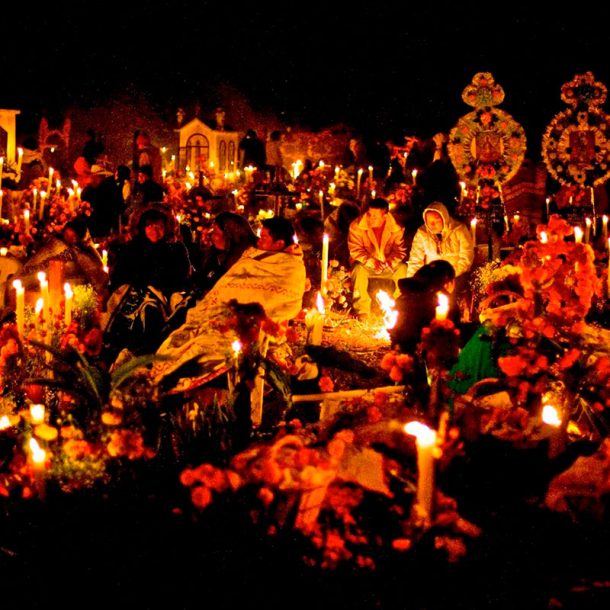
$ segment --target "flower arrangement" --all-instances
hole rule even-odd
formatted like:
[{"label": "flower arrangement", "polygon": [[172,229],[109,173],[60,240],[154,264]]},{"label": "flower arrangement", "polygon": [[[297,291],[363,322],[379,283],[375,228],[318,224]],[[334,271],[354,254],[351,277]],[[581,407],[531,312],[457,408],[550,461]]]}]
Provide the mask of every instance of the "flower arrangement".
[{"label": "flower arrangement", "polygon": [[516,407],[526,409],[530,417],[540,417],[541,397],[551,388],[562,388],[553,394],[564,411],[564,418],[576,417],[592,435],[597,433],[596,427],[602,426],[608,409],[607,368],[609,354],[603,338],[604,330],[585,324],[585,318],[601,285],[595,269],[593,251],[589,245],[564,240],[573,232],[572,227],[557,215],[552,215],[548,225],[537,226],[538,235],[543,231],[548,235],[545,241],[529,241],[524,246],[518,262],[518,274],[511,265],[504,280],[518,281],[518,289],[510,291],[512,304],[489,309],[485,314],[495,328],[495,333],[504,336],[508,351],[497,359],[503,381],[510,390]]},{"label": "flower arrangement", "polygon": [[414,551],[418,545],[427,543],[426,531],[433,531],[434,548],[452,561],[458,561],[467,551],[466,539],[480,535],[480,529],[459,516],[456,502],[437,489],[435,495],[436,510],[432,530],[422,530],[416,512],[412,510],[415,488],[415,448],[393,417],[397,413],[382,394],[376,394],[368,400],[361,400],[352,405],[349,417],[344,412],[321,429],[304,426],[299,422],[291,422],[270,441],[257,443],[233,457],[226,468],[207,463],[184,469],[180,476],[181,483],[188,488],[196,517],[220,505],[219,510],[245,512],[251,517],[253,525],[269,536],[277,536],[282,532],[293,531],[302,543],[302,559],[305,564],[331,570],[347,565],[360,569],[374,569],[390,556],[400,562],[403,553]]},{"label": "flower arrangement", "polygon": [[481,180],[488,180],[494,183],[504,183],[515,175],[523,160],[526,148],[526,139],[524,130],[510,115],[499,109],[492,107],[504,101],[504,93],[501,87],[497,85],[490,73],[479,73],[474,76],[471,84],[465,89],[462,97],[467,104],[475,107],[474,111],[460,118],[457,124],[450,132],[448,147],[449,156],[460,178],[470,184],[479,184]]}]

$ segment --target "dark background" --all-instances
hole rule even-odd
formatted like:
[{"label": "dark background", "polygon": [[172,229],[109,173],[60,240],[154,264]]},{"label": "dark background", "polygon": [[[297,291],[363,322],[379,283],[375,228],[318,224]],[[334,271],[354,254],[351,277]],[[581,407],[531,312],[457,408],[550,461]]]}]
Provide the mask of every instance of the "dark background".
[{"label": "dark background", "polygon": [[103,3],[55,2],[36,8],[28,4],[4,5],[1,10],[0,107],[21,109],[18,130],[35,129],[41,116],[58,117],[70,106],[86,107],[128,93],[144,95],[166,113],[193,102],[209,109],[218,85],[229,85],[246,98],[255,110],[274,113],[283,123],[316,129],[342,122],[368,135],[402,135],[411,132],[426,138],[449,129],[470,109],[460,97],[476,72],[490,71],[507,95],[501,107],[526,128],[529,156],[538,155],[543,131],[556,113],[566,108],[560,99],[560,87],[576,75],[591,70],[599,81],[610,84],[610,65],[607,60],[609,9],[581,3],[543,8],[518,3],[460,2],[449,3],[373,2],[334,3],[310,2],[257,3],[244,8],[235,4],[202,2],[130,3],[111,0]]}]

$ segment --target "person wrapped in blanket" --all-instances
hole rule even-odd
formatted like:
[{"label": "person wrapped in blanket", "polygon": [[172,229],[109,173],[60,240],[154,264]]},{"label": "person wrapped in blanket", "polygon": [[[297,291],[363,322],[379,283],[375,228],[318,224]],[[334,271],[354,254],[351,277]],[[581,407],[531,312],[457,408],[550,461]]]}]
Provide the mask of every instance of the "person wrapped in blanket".
[{"label": "person wrapped in blanket", "polygon": [[306,276],[302,250],[295,240],[295,231],[291,221],[281,217],[273,217],[263,221],[256,247],[248,248],[234,265],[222,275],[206,295],[188,310],[185,323],[170,334],[155,353],[161,358],[152,365],[153,380],[165,391],[174,393],[185,392],[221,375],[232,366],[233,354],[231,344],[236,339],[235,332],[227,329],[226,321],[229,301],[235,300],[240,304],[257,303],[262,306],[267,317],[277,323],[286,324],[300,312],[305,288]]},{"label": "person wrapped in blanket", "polygon": [[185,292],[188,288],[192,268],[186,247],[178,237],[177,225],[170,211],[159,205],[154,205],[144,209],[133,221],[132,238],[119,246],[110,271],[109,298],[107,304],[107,319],[104,331],[104,346],[105,358],[108,363],[113,363],[121,351],[126,349],[132,356],[153,353],[162,341],[162,331],[171,313],[172,295]]}]

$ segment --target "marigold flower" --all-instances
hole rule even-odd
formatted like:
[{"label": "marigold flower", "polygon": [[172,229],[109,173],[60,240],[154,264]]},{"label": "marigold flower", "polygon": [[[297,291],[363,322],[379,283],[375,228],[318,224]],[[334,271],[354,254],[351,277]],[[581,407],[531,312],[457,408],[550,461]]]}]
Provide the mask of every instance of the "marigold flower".
[{"label": "marigold flower", "polygon": [[200,485],[195,487],[191,491],[191,499],[193,503],[197,508],[202,509],[208,506],[212,502],[213,496],[211,491],[205,486]]}]

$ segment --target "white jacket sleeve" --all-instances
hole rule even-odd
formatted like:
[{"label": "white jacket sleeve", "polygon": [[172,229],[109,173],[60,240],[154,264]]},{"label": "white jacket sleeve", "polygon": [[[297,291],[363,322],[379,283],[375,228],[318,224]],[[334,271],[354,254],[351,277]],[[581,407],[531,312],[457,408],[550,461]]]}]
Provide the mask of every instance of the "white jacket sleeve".
[{"label": "white jacket sleeve", "polygon": [[425,243],[426,237],[424,232],[420,227],[417,231],[412,242],[411,248],[408,261],[407,277],[412,277],[426,262]]}]

